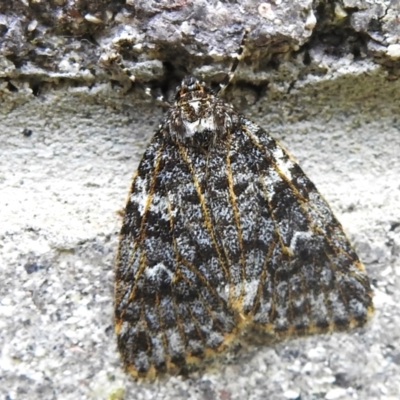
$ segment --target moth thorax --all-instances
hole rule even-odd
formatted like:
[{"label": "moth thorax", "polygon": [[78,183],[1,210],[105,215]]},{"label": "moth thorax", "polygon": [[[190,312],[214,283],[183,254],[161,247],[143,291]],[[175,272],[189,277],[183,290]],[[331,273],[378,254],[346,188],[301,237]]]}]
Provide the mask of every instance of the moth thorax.
[{"label": "moth thorax", "polygon": [[190,146],[197,146],[207,150],[217,139],[220,139],[227,134],[227,130],[237,124],[238,118],[236,112],[213,93],[211,89],[190,77],[183,81],[177,91],[175,105],[170,109],[169,124],[169,133],[173,139]]}]

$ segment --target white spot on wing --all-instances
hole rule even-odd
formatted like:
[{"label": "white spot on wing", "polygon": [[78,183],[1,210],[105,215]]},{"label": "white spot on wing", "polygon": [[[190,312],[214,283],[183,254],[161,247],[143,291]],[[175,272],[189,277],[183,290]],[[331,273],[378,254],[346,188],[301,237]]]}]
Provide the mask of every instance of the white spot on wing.
[{"label": "white spot on wing", "polygon": [[299,231],[295,232],[292,238],[289,246],[292,251],[294,251],[296,248],[298,239],[311,239],[313,235],[314,234],[310,231]]},{"label": "white spot on wing", "polygon": [[294,165],[294,164],[287,156],[284,152],[281,147],[277,146],[273,153],[274,159],[275,157],[276,164],[280,171],[290,180],[292,179],[292,174],[290,170]]},{"label": "white spot on wing", "polygon": [[167,330],[166,335],[168,339],[169,350],[171,354],[172,355],[176,354],[179,355],[183,354],[185,350],[184,347],[181,336],[178,330],[176,329],[171,329]]},{"label": "white spot on wing", "polygon": [[138,176],[135,181],[135,189],[133,193],[132,193],[130,197],[130,201],[138,205],[138,210],[141,216],[143,216],[145,210],[148,194],[146,188],[146,181],[140,177]]},{"label": "white spot on wing", "polygon": [[228,300],[229,296],[229,285],[227,284],[223,285],[221,285],[217,288],[217,292],[221,298],[222,298],[226,301]]},{"label": "white spot on wing", "polygon": [[243,308],[252,307],[254,302],[255,297],[256,297],[259,284],[259,280],[255,280],[247,281],[245,283],[245,295],[243,301]]},{"label": "white spot on wing", "polygon": [[149,208],[149,211],[155,213],[159,214],[161,219],[168,221],[171,217],[175,217],[177,212],[175,208],[170,211],[168,209],[168,205],[167,198],[163,196],[160,196],[155,193],[152,197],[152,201]]},{"label": "white spot on wing", "polygon": [[151,337],[152,347],[152,355],[154,360],[156,364],[160,364],[165,361],[165,355],[163,341],[162,334],[160,333],[155,336]]},{"label": "white spot on wing", "polygon": [[161,271],[165,271],[169,276],[172,281],[173,275],[173,274],[168,268],[167,269],[163,263],[159,263],[151,267],[147,267],[144,271],[147,277],[152,280],[155,280],[160,276],[161,272]]},{"label": "white spot on wing", "polygon": [[275,169],[271,167],[272,168],[268,168],[267,175],[263,176],[263,179],[262,179],[265,190],[267,191],[268,199],[271,200],[275,193],[275,192],[274,188],[276,184],[282,180],[281,178]]},{"label": "white spot on wing", "polygon": [[130,328],[130,324],[128,322],[124,321],[121,325],[119,333],[120,336],[123,336],[127,334]]}]

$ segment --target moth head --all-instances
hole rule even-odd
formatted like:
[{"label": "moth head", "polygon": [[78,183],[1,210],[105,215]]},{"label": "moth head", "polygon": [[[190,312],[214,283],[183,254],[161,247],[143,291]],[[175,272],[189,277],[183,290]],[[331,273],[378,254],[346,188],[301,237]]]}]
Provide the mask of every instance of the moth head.
[{"label": "moth head", "polygon": [[175,100],[178,102],[185,99],[190,98],[197,97],[199,98],[206,97],[213,94],[212,90],[208,87],[202,82],[191,76],[184,78],[180,85],[177,88]]},{"label": "moth head", "polygon": [[217,136],[225,135],[228,128],[231,128],[238,120],[236,113],[231,106],[218,97],[208,86],[193,77],[188,77],[183,80],[181,84],[177,89],[175,103],[170,109],[167,120],[168,132],[172,138],[188,145],[196,146],[206,149],[212,144]]}]

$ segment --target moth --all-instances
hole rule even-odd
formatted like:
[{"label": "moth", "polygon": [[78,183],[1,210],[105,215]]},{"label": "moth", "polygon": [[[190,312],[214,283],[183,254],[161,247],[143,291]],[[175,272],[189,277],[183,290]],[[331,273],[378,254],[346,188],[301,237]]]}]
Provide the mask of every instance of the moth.
[{"label": "moth", "polygon": [[299,166],[280,144],[263,129],[252,122],[219,97],[207,86],[192,77],[187,77],[177,89],[174,103],[145,151],[134,177],[127,203],[121,231],[116,267],[115,292],[115,319],[118,347],[127,370],[135,377],[152,379],[166,373],[173,374],[186,373],[224,354],[237,342],[250,342],[255,339],[265,344],[291,337],[345,330],[364,325],[373,311],[371,287],[364,268],[329,206]]}]

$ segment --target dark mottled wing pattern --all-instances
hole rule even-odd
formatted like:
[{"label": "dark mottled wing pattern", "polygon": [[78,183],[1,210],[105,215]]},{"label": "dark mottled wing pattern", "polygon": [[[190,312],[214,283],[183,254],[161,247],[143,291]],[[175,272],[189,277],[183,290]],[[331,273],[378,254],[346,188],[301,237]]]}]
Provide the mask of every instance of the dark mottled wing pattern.
[{"label": "dark mottled wing pattern", "polygon": [[196,173],[198,181],[194,183],[191,171],[194,167],[183,147],[168,145],[159,131],[147,149],[133,183],[132,193],[128,202],[124,224],[122,229],[116,277],[116,314],[119,345],[125,363],[133,374],[155,376],[158,372],[172,371],[205,356],[209,352],[220,351],[229,337],[236,331],[237,319],[225,300],[217,292],[219,283],[227,280],[221,267],[219,251],[211,223],[204,215],[206,211],[200,188],[204,185],[206,174]]},{"label": "dark mottled wing pattern", "polygon": [[177,102],[145,152],[133,182],[122,228],[116,272],[116,329],[119,349],[126,367],[134,376],[151,378],[165,372],[178,373],[225,350],[236,339],[254,337],[256,333],[265,343],[290,336],[341,330],[364,324],[372,312],[372,296],[367,276],[362,265],[350,245],[339,223],[313,184],[279,144],[263,130],[238,114],[194,79],[184,81],[177,95]]}]

